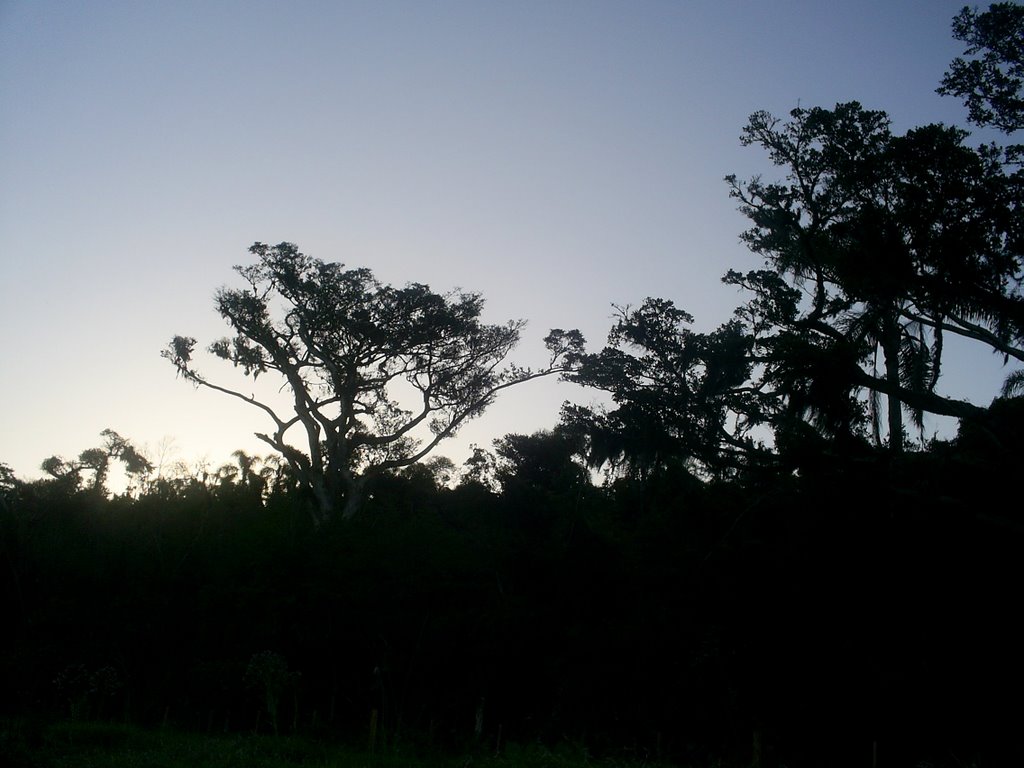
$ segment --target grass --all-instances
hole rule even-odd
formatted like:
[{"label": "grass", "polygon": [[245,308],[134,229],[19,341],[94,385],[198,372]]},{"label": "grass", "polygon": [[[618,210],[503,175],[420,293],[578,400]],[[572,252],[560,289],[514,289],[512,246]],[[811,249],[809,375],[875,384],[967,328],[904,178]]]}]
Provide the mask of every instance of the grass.
[{"label": "grass", "polygon": [[0,762],[12,768],[253,768],[459,768],[639,768],[653,768],[651,763],[591,760],[582,749],[568,747],[551,750],[540,745],[508,745],[500,755],[476,754],[461,756],[431,755],[425,756],[384,749],[373,754],[337,744],[299,737],[241,734],[217,736],[189,733],[169,729],[147,730],[113,723],[91,722],[70,722],[43,724],[20,720],[0,722]]}]

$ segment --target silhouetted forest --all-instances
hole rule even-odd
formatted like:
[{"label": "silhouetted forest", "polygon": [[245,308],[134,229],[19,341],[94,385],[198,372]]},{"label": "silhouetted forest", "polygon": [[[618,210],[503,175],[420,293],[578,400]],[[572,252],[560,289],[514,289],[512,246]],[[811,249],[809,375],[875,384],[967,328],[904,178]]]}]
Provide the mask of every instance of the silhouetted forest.
[{"label": "silhouetted forest", "polygon": [[873,741],[889,765],[924,759],[951,765],[951,753],[998,766],[1019,753],[1024,634],[1018,616],[1023,518],[1008,489],[1024,455],[1024,409],[1018,400],[996,404],[990,432],[963,429],[957,439],[898,457],[870,449],[853,458],[819,453],[812,473],[704,483],[680,465],[595,487],[574,460],[573,445],[556,432],[506,438],[498,447],[499,493],[474,478],[447,489],[421,467],[381,481],[359,516],[316,529],[291,482],[240,470],[217,478],[155,482],[135,498],[107,498],[88,489],[69,494],[56,483],[6,486],[3,503],[4,599],[12,620],[3,636],[4,713],[116,719],[201,730],[296,731],[366,742],[372,711],[378,711],[380,738],[456,750],[514,742],[573,740],[601,753],[709,764],[717,756],[744,765],[759,739],[765,765],[869,764]]},{"label": "silhouetted forest", "polygon": [[[2,635],[0,716],[117,721],[205,732],[255,731],[468,754],[500,751],[509,743],[576,743],[595,756],[694,765],[1007,765],[1024,763],[1024,627],[1020,620],[1024,515],[1015,478],[1024,460],[1024,327],[1021,146],[972,143],[967,130],[935,124],[894,135],[886,114],[851,103],[792,111],[786,119],[755,112],[740,136],[777,166],[780,180],[726,178],[750,227],[743,237],[765,268],[724,277],[747,297],[729,322],[708,332],[666,298],[618,308],[605,346],[591,353],[579,331],[556,329],[546,339],[551,362],[539,370],[506,363],[523,324],[483,325],[480,295],[383,285],[369,272],[304,256],[292,243],[252,246],[255,264],[237,268],[246,287],[219,291],[215,305],[234,333],[207,348],[247,376],[277,375],[294,400],[294,413],[282,413],[196,368],[196,339],[176,335],[162,354],[188,383],[247,401],[269,421],[265,458],[239,453],[217,471],[158,470],[129,440],[110,430],[75,459],[47,458],[45,480],[25,482],[0,464],[0,534],[7,629]],[[1015,136],[1022,126],[1020,45],[1024,8],[1004,2],[982,12],[965,9],[953,22],[969,58],[954,61],[939,91],[963,99],[973,122]],[[608,395],[607,407],[567,404],[550,431],[503,436],[459,467],[431,452],[506,388],[552,375]],[[972,404],[941,393],[950,335],[983,345],[1011,365],[1000,398]],[[929,414],[959,419],[954,438],[924,439]],[[116,463],[128,473],[128,490],[110,494],[107,477]],[[390,394],[398,383],[414,394],[413,407]]]}]

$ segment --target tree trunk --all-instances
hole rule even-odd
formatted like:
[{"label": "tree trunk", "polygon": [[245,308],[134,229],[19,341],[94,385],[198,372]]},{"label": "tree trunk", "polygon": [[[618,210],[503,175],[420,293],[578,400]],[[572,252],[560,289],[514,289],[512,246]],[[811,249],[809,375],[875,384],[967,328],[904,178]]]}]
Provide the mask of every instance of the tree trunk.
[{"label": "tree trunk", "polygon": [[900,365],[899,352],[900,348],[899,327],[894,317],[887,317],[882,336],[882,342],[885,370],[885,379],[892,391],[887,395],[888,415],[889,449],[895,456],[904,452],[902,401],[895,393],[900,387]]},{"label": "tree trunk", "polygon": [[345,501],[342,513],[342,520],[350,520],[360,509],[365,499],[366,483],[366,478],[362,476],[353,478],[347,483]]},{"label": "tree trunk", "polygon": [[335,508],[334,496],[324,477],[313,472],[308,484],[315,500],[311,510],[314,527],[318,529],[334,516]]}]

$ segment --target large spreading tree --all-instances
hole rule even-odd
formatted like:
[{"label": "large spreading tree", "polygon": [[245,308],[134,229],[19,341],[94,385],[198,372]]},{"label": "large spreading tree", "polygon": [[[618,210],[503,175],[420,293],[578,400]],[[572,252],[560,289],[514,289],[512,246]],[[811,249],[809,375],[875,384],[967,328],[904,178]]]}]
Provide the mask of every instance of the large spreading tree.
[{"label": "large spreading tree", "polygon": [[[523,320],[494,326],[481,322],[483,299],[476,293],[439,294],[416,282],[400,288],[380,283],[368,269],[350,269],[307,256],[289,242],[273,246],[256,242],[249,250],[258,259],[254,265],[235,267],[247,286],[217,291],[216,308],[235,334],[212,343],[208,350],[254,378],[271,371],[281,377],[291,400],[289,413],[242,391],[216,383],[193,366],[196,339],[177,335],[162,353],[189,382],[242,400],[267,414],[274,430],[256,435],[284,457],[298,480],[314,497],[314,521],[320,525],[340,512],[346,518],[357,512],[369,480],[419,461],[468,420],[480,415],[503,389],[564,370],[566,354],[579,349],[584,341],[577,331],[552,331],[545,341],[551,358],[539,371],[504,362],[520,338]],[[301,448],[291,441],[298,432]]]}]

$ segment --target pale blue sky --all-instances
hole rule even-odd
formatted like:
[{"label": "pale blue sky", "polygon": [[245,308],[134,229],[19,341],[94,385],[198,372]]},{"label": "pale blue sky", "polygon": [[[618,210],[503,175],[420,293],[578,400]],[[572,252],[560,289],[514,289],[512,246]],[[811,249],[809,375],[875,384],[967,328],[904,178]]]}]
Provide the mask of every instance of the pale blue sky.
[{"label": "pale blue sky", "polygon": [[[743,297],[718,281],[727,269],[756,263],[737,240],[745,225],[721,177],[770,171],[760,150],[741,147],[737,137],[750,112],[853,101],[890,112],[897,131],[930,121],[963,122],[962,106],[933,92],[958,46],[948,32],[960,0],[861,2],[682,0],[675,2],[139,2],[0,0],[0,320],[8,345],[0,369],[0,458],[24,478],[38,476],[42,459],[94,446],[107,426],[150,448],[173,436],[182,458],[225,462],[234,448],[265,452],[251,434],[267,426],[257,411],[178,381],[158,352],[176,332],[209,341],[227,332],[211,305],[214,290],[233,281],[232,265],[247,262],[250,243],[291,241],[316,258],[371,268],[388,283],[425,282],[441,292],[460,285],[487,297],[487,320],[529,319],[517,360],[540,363],[543,337],[550,327],[580,327],[596,349],[607,334],[612,303],[637,303],[647,296],[671,298],[707,329],[725,320]],[[460,462],[470,442],[553,426],[562,400],[587,401],[593,396],[570,385],[544,381],[507,394],[444,451]],[[986,404],[1002,380],[997,360],[979,351],[944,379],[944,391]],[[211,360],[202,366],[213,378],[246,387],[231,369]]]}]

